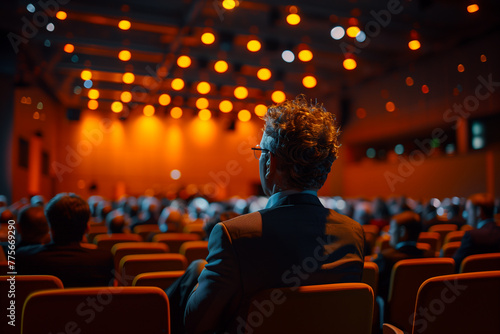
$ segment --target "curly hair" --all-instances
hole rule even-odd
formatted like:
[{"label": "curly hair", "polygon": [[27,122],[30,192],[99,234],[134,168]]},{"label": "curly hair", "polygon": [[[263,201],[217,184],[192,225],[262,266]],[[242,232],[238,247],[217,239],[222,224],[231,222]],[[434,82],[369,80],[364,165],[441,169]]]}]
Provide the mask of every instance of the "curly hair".
[{"label": "curly hair", "polygon": [[340,132],[335,123],[335,116],[327,111],[323,105],[311,102],[309,104],[304,96],[300,95],[294,100],[287,100],[283,102],[269,107],[264,118],[264,133],[272,139],[269,149],[278,159],[277,169],[285,173],[288,187],[298,189],[318,189],[322,187],[331,169],[332,164],[337,158],[340,145],[338,139]]}]

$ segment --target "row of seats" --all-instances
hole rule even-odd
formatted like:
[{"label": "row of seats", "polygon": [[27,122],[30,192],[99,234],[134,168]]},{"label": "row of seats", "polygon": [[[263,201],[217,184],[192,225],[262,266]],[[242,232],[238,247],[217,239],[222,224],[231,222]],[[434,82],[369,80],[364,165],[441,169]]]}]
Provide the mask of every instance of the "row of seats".
[{"label": "row of seats", "polygon": [[[17,333],[66,332],[119,333],[170,333],[169,302],[164,291],[156,287],[109,287],[64,289],[60,280],[53,276],[16,276]],[[245,333],[361,333],[372,333],[374,293],[370,285],[363,283],[340,283],[292,288],[278,288],[262,291],[253,298],[245,322]],[[391,322],[384,324],[384,334],[421,333],[500,333],[500,271],[483,272],[443,275],[428,278],[418,286],[415,299],[406,301],[405,306],[411,309],[409,316],[404,319],[404,327],[399,327]],[[0,277],[0,285],[5,292],[9,287],[8,276]],[[21,314],[19,305],[23,305]]]}]

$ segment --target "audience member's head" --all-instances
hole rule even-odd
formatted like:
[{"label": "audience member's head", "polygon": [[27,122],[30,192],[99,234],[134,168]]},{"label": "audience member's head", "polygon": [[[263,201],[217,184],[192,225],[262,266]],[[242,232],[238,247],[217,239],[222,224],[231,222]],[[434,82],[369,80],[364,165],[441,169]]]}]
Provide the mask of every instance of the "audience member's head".
[{"label": "audience member's head", "polygon": [[106,224],[108,231],[108,233],[112,234],[115,233],[124,233],[124,229],[126,225],[126,219],[124,213],[122,209],[117,209],[112,211],[107,215],[106,220]]},{"label": "audience member's head", "polygon": [[308,102],[302,95],[293,100],[288,100],[269,107],[264,118],[265,123],[264,130],[260,146],[262,150],[260,158],[260,174],[262,186],[266,196],[284,190],[317,190],[322,187],[331,169],[332,164],[337,157],[340,144],[338,143],[339,129],[335,124],[334,115],[328,112],[322,105]]},{"label": "audience member's head", "polygon": [[39,206],[43,207],[45,203],[45,200],[43,196],[39,195],[34,195],[36,196],[31,197],[30,202],[31,206]]},{"label": "audience member's head", "polygon": [[90,216],[90,211],[88,203],[76,194],[70,193],[60,193],[50,200],[45,209],[45,213],[50,227],[53,242],[58,243],[80,242],[85,234],[88,224]]},{"label": "audience member's head", "polygon": [[392,217],[390,224],[389,234],[390,236],[390,245],[395,248],[398,243],[406,241],[412,241],[416,242],[422,229],[421,221],[419,215],[411,211],[405,211]]},{"label": "audience member's head", "polygon": [[372,205],[373,207],[372,212],[373,210],[373,218],[376,219],[381,219],[385,220],[390,218],[390,215],[388,207],[386,203],[382,197],[376,197],[373,201]]},{"label": "audience member's head", "polygon": [[483,193],[479,193],[470,196],[467,200],[465,208],[466,214],[467,224],[477,229],[477,224],[483,220],[490,219],[494,217],[494,198],[489,194]]},{"label": "audience member's head", "polygon": [[44,244],[50,242],[49,227],[44,213],[44,209],[40,206],[29,206],[21,209],[18,216],[17,225],[17,233],[21,236],[20,240],[25,244]]},{"label": "audience member's head", "polygon": [[107,215],[112,211],[112,207],[110,203],[104,199],[97,204],[97,215],[96,213],[97,221],[100,222],[105,222],[106,220]]},{"label": "audience member's head", "polygon": [[164,208],[158,220],[158,225],[161,232],[182,232],[183,224],[183,217],[180,211],[171,207],[166,207],[168,208]]},{"label": "audience member's head", "polygon": [[360,200],[355,206],[353,215],[353,219],[362,225],[369,224],[372,217],[372,206],[370,202],[364,200]]}]

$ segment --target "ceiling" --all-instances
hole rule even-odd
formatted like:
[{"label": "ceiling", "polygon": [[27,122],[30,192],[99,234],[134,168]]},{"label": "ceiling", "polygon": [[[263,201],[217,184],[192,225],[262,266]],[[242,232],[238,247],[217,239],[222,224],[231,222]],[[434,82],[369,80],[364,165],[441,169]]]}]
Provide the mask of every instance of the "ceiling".
[{"label": "ceiling", "polygon": [[[222,9],[221,0],[193,0],[171,1],[143,0],[42,0],[34,3],[36,12],[31,13],[26,9],[30,1],[4,2],[2,12],[5,17],[1,24],[5,36],[12,32],[24,38],[17,54],[16,82],[18,86],[37,85],[41,87],[67,108],[86,109],[89,99],[81,77],[82,70],[87,69],[92,72],[92,87],[99,90],[99,110],[109,113],[112,101],[119,101],[121,92],[127,90],[133,92],[133,100],[124,108],[124,118],[129,113],[140,112],[145,104],[155,105],[157,115],[167,115],[171,106],[180,106],[188,113],[197,114],[195,102],[200,95],[196,90],[197,82],[204,81],[211,83],[211,90],[206,96],[210,103],[209,108],[217,116],[219,100],[226,99],[233,101],[236,109],[253,109],[256,103],[270,104],[272,90],[283,90],[289,98],[301,93],[321,99],[338,96],[362,83],[395,70],[406,68],[419,59],[446,51],[499,28],[500,3],[496,1],[479,1],[480,11],[473,14],[466,12],[468,1],[440,0],[398,0],[281,1],[241,0],[236,8],[229,10]],[[362,44],[346,36],[339,40],[331,39],[330,30],[338,25],[346,28],[350,17],[355,17],[368,37]],[[54,3],[68,15],[64,21],[51,16],[47,21],[54,24],[54,31],[49,31],[43,26],[32,36],[26,36],[26,23],[54,14],[53,8],[43,9],[41,4]],[[286,48],[296,53],[300,48],[309,48],[313,53],[313,59],[307,63],[296,59],[291,63],[284,62],[281,55]],[[291,26],[286,21],[291,5],[295,5],[301,18],[299,25]],[[344,69],[345,50],[353,53],[358,66],[352,72]],[[239,100],[233,96],[234,88],[239,85],[247,87],[250,95],[245,99]],[[414,29],[423,47],[413,52],[407,47]],[[225,60],[229,65],[229,70],[221,75],[213,70],[213,63],[218,60]],[[254,53],[247,50],[246,44],[252,37],[262,42],[262,49]],[[307,74],[314,75],[319,83],[313,88],[303,88],[302,79]],[[262,67],[270,68],[272,75],[270,80],[262,81],[256,77],[256,71]],[[184,70],[175,63],[180,55],[188,55],[192,60],[192,65]],[[202,44],[200,37],[206,31],[214,32],[215,42],[210,45]],[[174,91],[171,87],[172,78],[182,78],[187,84],[181,91]],[[169,94],[174,100],[166,107],[160,107],[157,97],[163,93]],[[122,83],[122,74],[128,71],[135,74],[134,84]],[[131,21],[131,28],[125,32],[116,26],[122,18]],[[118,52],[129,49],[132,57],[129,61],[118,60]],[[68,42],[75,46],[73,53],[66,53],[63,49]]]}]

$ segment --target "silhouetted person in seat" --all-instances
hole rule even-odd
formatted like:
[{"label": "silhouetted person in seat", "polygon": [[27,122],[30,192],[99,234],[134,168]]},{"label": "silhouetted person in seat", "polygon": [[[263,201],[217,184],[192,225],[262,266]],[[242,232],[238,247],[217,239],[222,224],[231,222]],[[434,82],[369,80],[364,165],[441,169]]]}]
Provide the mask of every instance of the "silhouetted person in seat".
[{"label": "silhouetted person in seat", "polygon": [[50,200],[45,209],[45,214],[49,224],[52,241],[45,245],[26,246],[17,250],[17,259],[16,264],[18,274],[25,275],[43,274],[56,276],[61,279],[65,287],[105,286],[113,282],[113,259],[110,253],[95,249],[83,248],[80,243],[87,230],[90,216],[89,204],[80,197],[71,193],[60,193]]},{"label": "silhouetted person in seat", "polygon": [[120,233],[124,233],[124,230],[127,224],[127,220],[123,210],[119,209],[118,209],[111,211],[106,217],[106,225],[109,234]]},{"label": "silhouetted person in seat", "polygon": [[374,261],[379,266],[379,285],[378,292],[380,297],[386,302],[390,283],[391,272],[395,264],[400,260],[418,258],[431,257],[435,256],[431,251],[427,251],[417,248],[417,241],[422,228],[419,215],[411,211],[406,211],[396,215],[391,219],[389,232],[390,238],[389,242],[391,247],[380,252],[376,257]]},{"label": "silhouetted person in seat", "polygon": [[[203,270],[196,281],[197,271],[203,268],[204,261],[196,261],[191,264],[185,275],[175,282],[167,291],[171,304],[172,333],[183,333],[183,317],[186,333],[211,333],[218,332],[239,333],[244,325],[250,299],[259,291],[270,288],[343,282],[359,282],[362,276],[364,239],[362,226],[353,220],[323,206],[316,193],[323,185],[334,161],[337,157],[339,147],[338,136],[339,132],[332,115],[321,105],[310,103],[302,96],[292,101],[288,101],[269,107],[264,119],[264,131],[260,146],[253,148],[259,161],[260,179],[264,192],[269,198],[266,208],[219,223],[212,230],[208,243],[209,254]],[[191,293],[191,288],[197,283],[197,287]]]},{"label": "silhouetted person in seat", "polygon": [[473,227],[474,229],[466,232],[461,241],[461,245],[454,256],[457,272],[459,271],[462,261],[469,255],[500,252],[500,226],[497,226],[494,217],[494,200],[492,196],[488,194],[474,194],[467,199],[465,208],[467,224]]}]

